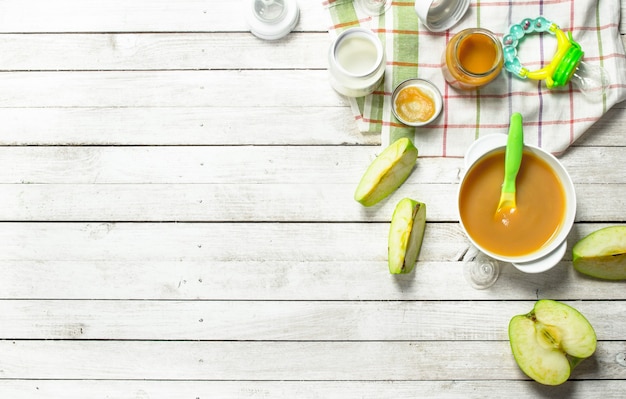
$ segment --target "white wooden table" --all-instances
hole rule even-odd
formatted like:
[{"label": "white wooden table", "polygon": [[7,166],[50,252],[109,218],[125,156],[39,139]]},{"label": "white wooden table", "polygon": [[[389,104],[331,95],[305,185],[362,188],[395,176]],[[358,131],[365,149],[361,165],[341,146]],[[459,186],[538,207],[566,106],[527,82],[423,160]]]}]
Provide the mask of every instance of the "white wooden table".
[{"label": "white wooden table", "polygon": [[[626,368],[617,361],[626,351],[626,283],[590,280],[572,271],[571,250],[555,269],[540,275],[523,274],[507,266],[495,286],[482,292],[473,289],[463,280],[461,259],[468,246],[455,217],[454,200],[463,160],[455,158],[424,158],[399,193],[428,203],[428,226],[416,272],[396,278],[387,272],[386,239],[394,200],[366,210],[351,198],[361,173],[380,150],[380,137],[358,133],[346,101],[332,90],[327,81],[325,55],[330,42],[320,1],[300,0],[301,18],[295,32],[279,42],[263,42],[247,32],[239,1],[149,0],[9,0],[0,4],[0,398],[34,398],[457,398],[514,397],[623,398],[626,391]],[[506,330],[511,316],[529,311],[537,298],[550,298],[573,304],[587,316],[599,335],[598,352],[575,370],[569,383],[550,389],[528,380],[514,363]],[[626,223],[626,103],[618,104],[561,158],[574,180],[579,202],[577,221],[568,241],[569,247],[583,236],[603,226]]]}]

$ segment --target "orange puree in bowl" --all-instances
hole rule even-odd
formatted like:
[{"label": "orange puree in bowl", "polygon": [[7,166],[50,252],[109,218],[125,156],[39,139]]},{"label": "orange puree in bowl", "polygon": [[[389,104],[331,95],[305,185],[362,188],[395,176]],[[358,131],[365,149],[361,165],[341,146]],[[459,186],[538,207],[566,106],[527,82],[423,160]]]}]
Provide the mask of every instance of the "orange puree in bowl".
[{"label": "orange puree in bowl", "polygon": [[401,90],[396,97],[395,105],[397,114],[402,119],[408,122],[425,122],[432,118],[435,113],[436,109],[435,103],[431,96],[427,94],[419,88],[414,86],[408,86]]},{"label": "orange puree in bowl", "polygon": [[504,173],[504,150],[498,150],[479,160],[467,173],[459,193],[459,205],[460,217],[467,232],[476,242],[487,250],[502,256],[521,256],[530,254],[549,244],[551,240],[558,232],[565,219],[566,208],[565,191],[561,182],[555,173],[547,163],[529,150],[524,150],[521,167],[516,180],[516,210],[509,218],[508,223],[503,223],[502,217],[494,217],[498,205]]}]

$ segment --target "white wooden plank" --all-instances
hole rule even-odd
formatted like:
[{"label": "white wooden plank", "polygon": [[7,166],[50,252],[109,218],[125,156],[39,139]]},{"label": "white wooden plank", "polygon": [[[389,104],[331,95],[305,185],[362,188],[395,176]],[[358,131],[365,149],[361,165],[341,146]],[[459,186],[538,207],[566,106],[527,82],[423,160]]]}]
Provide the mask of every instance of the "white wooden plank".
[{"label": "white wooden plank", "polygon": [[[335,261],[386,260],[388,225],[373,223],[307,223],[303,224],[293,223],[115,223],[0,223],[0,260],[92,260],[159,261],[168,260],[183,261],[192,260],[211,261]],[[457,225],[435,224],[433,228],[426,230],[428,235],[422,256],[442,260],[461,255],[468,246]],[[453,248],[455,241],[462,246]]]},{"label": "white wooden plank", "polygon": [[[241,145],[268,144],[272,145],[283,144],[380,144],[380,134],[363,134],[359,132],[349,107],[261,107],[246,108],[245,112],[236,107],[176,107],[124,108],[114,107],[92,108],[0,108],[0,145],[9,145],[204,145],[236,144]],[[280,120],[282,123],[267,123],[268,120]]]},{"label": "white wooden plank", "polygon": [[[263,341],[477,341],[508,340],[507,327],[512,316],[530,313],[535,301],[417,301],[371,301],[367,302],[329,301],[153,301],[41,301],[0,301],[0,335],[5,339],[75,339],[98,340],[158,340]],[[626,341],[626,320],[625,301],[575,301],[567,302],[586,316],[600,340]]]},{"label": "white wooden plank", "polygon": [[[380,144],[380,134],[359,133],[349,108],[345,105],[338,107],[254,107],[245,109],[245,118],[241,118],[243,110],[233,107],[145,107],[135,108],[99,107],[61,108],[57,107],[35,108],[0,108],[0,145],[190,145],[232,144],[236,145],[261,144]],[[626,129],[626,109],[614,107],[584,134],[562,158],[567,157],[575,148],[593,146],[626,146],[626,136],[620,133]],[[281,123],[267,123],[268,120],[280,120]]]},{"label": "white wooden plank", "polygon": [[0,51],[4,56],[0,61],[0,70],[14,71],[69,70],[105,70],[222,69],[324,69],[328,68],[327,53],[332,37],[326,32],[293,33],[283,40],[273,41],[260,40],[249,33],[209,33],[199,32],[191,34],[181,33],[130,33],[67,34],[1,34]]},{"label": "white wooden plank", "polygon": [[212,260],[180,261],[37,261],[0,261],[2,299],[54,299],[221,300],[486,300],[535,300],[541,298],[560,300],[586,299],[591,300],[626,300],[624,282],[610,282],[586,278],[575,271],[570,261],[563,261],[550,271],[539,274],[525,274],[509,265],[503,265],[499,279],[489,290],[474,290],[464,279],[462,262],[442,262],[419,260],[414,273],[395,277],[389,274],[386,261],[217,261]]},{"label": "white wooden plank", "polygon": [[[0,9],[0,32],[135,32],[139,31],[152,32],[182,32],[235,31],[248,30],[243,13],[244,1],[219,2],[200,0],[180,0],[174,3],[164,0],[136,0],[130,3],[125,1],[117,0],[104,3],[94,0],[87,1],[73,0],[58,0],[53,3],[43,0],[4,0]],[[316,31],[327,30],[329,22],[320,1],[298,0],[301,15],[295,31]],[[623,16],[619,31],[624,32]]]},{"label": "white wooden plank", "polygon": [[[352,184],[237,184],[78,184],[11,184],[2,187],[3,205],[0,209],[0,221],[91,221],[114,222],[118,221],[183,222],[330,222],[389,221],[394,207],[398,200],[410,192],[415,193],[416,186],[409,184],[376,208],[366,210],[352,198],[358,180]],[[411,195],[428,205],[429,221],[454,221],[456,217],[455,197],[456,186],[431,184],[426,188],[422,187],[419,195]],[[623,191],[625,185],[605,185],[600,189],[592,186],[592,198],[601,198],[604,202],[613,198],[618,205],[622,200],[615,195]],[[586,214],[586,221],[597,219],[607,220],[609,215],[622,215],[619,207],[605,208],[596,206],[596,214]]]},{"label": "white wooden plank", "polygon": [[288,40],[263,41],[248,33],[217,34],[205,33],[186,34],[182,33],[164,34],[160,33],[46,34],[5,34],[1,36],[0,51],[4,56],[0,61],[0,70],[15,71],[68,70],[98,70],[231,69],[327,69],[327,54],[331,39],[327,32],[314,33],[293,33]]},{"label": "white wooden plank", "polygon": [[[7,261],[130,261],[153,262],[157,261],[249,262],[336,262],[387,261],[387,247],[388,223],[141,223],[34,223],[0,222],[0,260]],[[462,259],[468,248],[469,243],[457,223],[433,223],[427,225],[419,260],[431,261],[457,261]],[[569,248],[577,240],[597,229],[608,225],[580,223],[575,226],[568,238]]]},{"label": "white wooden plank", "polygon": [[[624,147],[619,145],[614,148],[604,147],[575,147],[568,150],[567,153],[559,158],[562,163],[567,170],[576,186],[582,183],[597,184],[601,184],[622,183],[626,181],[626,170],[621,170],[619,165],[624,155]],[[606,130],[596,133],[597,137],[603,135]],[[608,169],[607,165],[612,165]],[[600,181],[598,176],[602,176]]]},{"label": "white wooden plank", "polygon": [[[145,221],[196,222],[354,222],[367,221],[388,222],[398,201],[405,196],[424,202],[427,206],[427,221],[450,222],[458,221],[457,204],[457,185],[406,183],[393,194],[374,207],[364,208],[353,199],[354,192],[358,179],[355,183],[269,184],[24,184],[5,185],[2,189],[5,200],[0,210],[0,221],[59,221],[140,222]],[[623,222],[626,199],[622,194],[626,189],[626,184],[577,184],[576,189],[578,205],[577,222],[600,222],[608,220]]]},{"label": "white wooden plank", "polygon": [[[7,72],[0,75],[0,88],[4,94],[0,102],[0,107],[119,107],[212,106],[216,107],[229,106],[235,107],[286,106],[346,106],[348,100],[333,90],[329,84],[326,70],[285,70],[278,74],[271,70],[172,70],[160,71],[81,71]],[[272,90],[259,90],[259,86],[249,82],[262,82],[263,86],[272,88]]]},{"label": "white wooden plank", "polygon": [[[383,224],[302,224],[243,226],[236,224],[175,224],[41,224],[1,223],[0,247],[1,297],[5,299],[145,299],[256,300],[532,300],[540,298],[563,300],[582,299],[626,300],[625,282],[610,282],[586,278],[573,270],[569,250],[562,262],[550,271],[539,274],[527,274],[504,264],[498,282],[488,290],[476,291],[464,281],[462,260],[468,244],[456,225],[434,224],[427,227],[425,239],[415,271],[407,275],[393,276],[388,273],[386,241],[388,227]],[[583,236],[606,225],[578,224],[570,236],[568,249]]]},{"label": "white wooden plank", "polygon": [[[334,91],[329,84],[326,70],[286,70],[278,74],[271,70],[202,70],[198,71],[140,71],[8,72],[0,74],[0,89],[3,93],[0,103],[0,107],[129,107],[190,106],[237,107],[244,109],[260,106],[290,107],[295,106],[343,106],[347,104],[347,100]],[[259,87],[271,87],[273,90],[260,90]],[[257,86],[250,82],[264,82]],[[302,121],[306,124],[306,113]]]},{"label": "white wooden plank", "polygon": [[183,399],[196,398],[249,399],[284,398],[315,399],[377,399],[384,398],[413,399],[417,397],[432,399],[469,399],[502,398],[503,390],[519,399],[535,399],[539,396],[546,397],[576,399],[586,399],[597,396],[601,391],[602,399],[622,399],[626,384],[625,380],[579,381],[569,381],[557,387],[544,386],[531,381],[475,381],[212,381],[97,381],[91,380],[81,381],[53,380],[0,380],[0,393],[13,399],[57,399],[61,397],[65,399],[83,399],[87,397],[94,399]]},{"label": "white wooden plank", "polygon": [[[393,196],[372,209],[364,209],[352,199],[354,188],[363,172],[380,148],[336,147],[243,147],[109,148],[93,147],[71,148],[25,148],[0,148],[0,181],[8,183],[2,190],[6,201],[0,212],[0,219],[7,220],[189,221],[388,221],[398,199],[408,195],[427,203],[429,221],[456,221],[456,194],[458,179],[463,168],[461,159],[420,159],[413,174]],[[579,221],[623,220],[624,197],[620,194],[626,181],[621,147],[609,148],[575,148],[563,157],[563,163],[571,172],[578,195]],[[616,166],[606,171],[607,162]],[[602,184],[598,184],[597,176],[603,176]]]},{"label": "white wooden plank", "polygon": [[[220,184],[248,183],[263,184],[293,184],[344,183],[356,185],[369,164],[381,152],[378,146],[202,146],[148,147],[95,147],[91,146],[61,147],[0,147],[0,183],[57,184],[183,184],[187,183]],[[599,184],[597,176],[602,176],[602,184],[626,184],[626,165],[623,161],[623,147],[576,147],[560,158],[576,185],[589,184]],[[465,169],[463,159],[457,158],[419,158],[407,184],[458,184],[461,172]]]},{"label": "white wooden plank", "polygon": [[[377,381],[400,380],[527,380],[513,359],[508,341],[352,342],[285,342],[263,341],[255,342],[167,341],[25,341],[0,341],[2,376],[6,379],[100,379],[217,380],[333,380],[366,380]],[[624,351],[624,341],[600,341],[592,359],[582,362],[572,374],[571,379],[611,380],[624,378],[625,368],[616,364],[616,356]]]},{"label": "white wooden plank", "polygon": [[[92,184],[199,183],[222,184],[245,183],[265,184],[284,183],[298,184],[303,183],[311,184],[328,182],[357,184],[368,165],[380,151],[379,146],[204,146],[130,147],[43,147],[0,147],[0,184],[17,183],[40,184],[61,183]],[[422,183],[458,183],[460,170],[463,166],[463,160],[456,158],[420,158],[411,176],[412,181]],[[621,155],[621,148],[580,149],[591,160],[600,157],[618,159]],[[605,183],[626,183],[626,166],[616,165],[616,170],[606,176]]]},{"label": "white wooden plank", "polygon": [[[197,32],[220,31],[240,31],[248,29],[245,18],[243,1],[181,0],[173,2],[165,0],[135,0],[131,2],[120,0],[103,2],[95,0],[59,0],[52,2],[44,0],[10,0],[0,3],[0,25],[2,32],[161,32]],[[318,31],[327,29],[326,18],[320,1],[297,0],[301,10],[299,23],[294,30],[313,30]]]},{"label": "white wooden plank", "polygon": [[611,109],[599,120],[586,131],[574,144],[574,146],[600,146],[617,144],[624,147],[624,135],[620,133],[626,130],[626,101],[617,104]]}]

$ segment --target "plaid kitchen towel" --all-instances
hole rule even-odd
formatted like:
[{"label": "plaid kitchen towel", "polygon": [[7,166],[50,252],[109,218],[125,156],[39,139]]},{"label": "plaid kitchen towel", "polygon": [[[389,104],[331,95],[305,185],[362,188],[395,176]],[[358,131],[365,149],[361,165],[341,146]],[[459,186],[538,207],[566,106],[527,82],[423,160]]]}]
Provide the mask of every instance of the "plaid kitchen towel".
[{"label": "plaid kitchen towel", "polygon": [[[508,131],[510,115],[515,111],[523,114],[525,142],[541,147],[557,155],[563,152],[595,122],[615,104],[626,99],[626,57],[620,37],[620,0],[534,0],[520,1],[484,0],[472,1],[468,11],[459,23],[446,32],[430,32],[421,24],[414,10],[414,1],[395,0],[388,11],[379,17],[370,17],[360,11],[351,0],[324,0],[323,4],[330,19],[329,33],[333,38],[342,30],[357,26],[369,27],[378,34],[385,47],[387,60],[384,81],[372,95],[349,100],[360,130],[364,132],[381,133],[382,146],[386,146],[398,138],[406,136],[414,141],[422,156],[463,156],[469,145],[480,136]],[[533,19],[541,16],[557,24],[565,33],[570,31],[585,53],[583,61],[591,65],[601,66],[607,71],[610,85],[605,95],[594,101],[589,100],[571,84],[563,88],[548,90],[543,82],[518,78],[503,70],[496,80],[479,90],[466,92],[456,90],[447,85],[441,73],[442,62],[441,57],[447,43],[454,34],[468,27],[480,27],[490,30],[500,38],[509,31],[509,27],[527,18]],[[443,111],[433,123],[425,127],[409,128],[398,122],[391,112],[391,93],[398,83],[414,76],[432,81],[440,89],[444,102]],[[554,35],[534,33],[525,37],[518,47],[520,62],[530,70],[539,69],[552,59],[557,46]]]}]

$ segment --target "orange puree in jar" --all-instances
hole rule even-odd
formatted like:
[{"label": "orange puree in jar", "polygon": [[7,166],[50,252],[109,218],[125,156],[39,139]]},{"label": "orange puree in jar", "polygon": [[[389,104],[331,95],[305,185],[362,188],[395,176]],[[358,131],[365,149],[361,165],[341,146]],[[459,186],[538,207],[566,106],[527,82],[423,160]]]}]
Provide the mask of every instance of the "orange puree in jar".
[{"label": "orange puree in jar", "polygon": [[427,94],[419,88],[414,86],[409,86],[402,89],[398,94],[395,101],[396,112],[400,118],[408,122],[426,122],[434,116],[436,109],[435,103],[431,96]]},{"label": "orange puree in jar", "polygon": [[483,74],[489,71],[493,66],[496,60],[496,48],[493,42],[488,36],[481,34],[471,34],[458,43],[458,52],[457,56],[462,67],[467,71],[474,74]]},{"label": "orange puree in jar", "polygon": [[461,31],[452,37],[442,55],[442,72],[445,79],[452,87],[463,90],[470,90],[482,87],[496,78],[499,74],[503,66],[503,56],[502,45],[492,32],[479,28],[472,28]]}]

